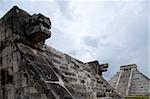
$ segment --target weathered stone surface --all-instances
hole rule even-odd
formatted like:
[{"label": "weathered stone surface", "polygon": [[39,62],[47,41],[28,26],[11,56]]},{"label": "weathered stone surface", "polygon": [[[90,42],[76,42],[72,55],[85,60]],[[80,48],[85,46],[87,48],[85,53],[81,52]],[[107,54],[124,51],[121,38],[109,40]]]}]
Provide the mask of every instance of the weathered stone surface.
[{"label": "weathered stone surface", "polygon": [[119,72],[115,75],[112,78],[109,82],[114,88],[118,90],[118,92],[124,96],[149,96],[150,94],[150,79],[137,70],[137,66],[134,64],[130,64],[132,65],[128,65],[122,66],[120,68],[120,72]]},{"label": "weathered stone surface", "polygon": [[[51,36],[49,30],[51,26],[50,20],[44,16],[40,14],[32,16],[15,6],[0,20],[0,99],[102,99],[120,99],[122,98],[118,93],[102,76],[102,71],[106,71],[107,65],[99,65],[98,60],[95,64],[95,62],[84,63],[76,59],[71,57],[68,55],[58,51],[51,47],[44,45],[45,39]],[[98,69],[92,69],[94,65]]]}]

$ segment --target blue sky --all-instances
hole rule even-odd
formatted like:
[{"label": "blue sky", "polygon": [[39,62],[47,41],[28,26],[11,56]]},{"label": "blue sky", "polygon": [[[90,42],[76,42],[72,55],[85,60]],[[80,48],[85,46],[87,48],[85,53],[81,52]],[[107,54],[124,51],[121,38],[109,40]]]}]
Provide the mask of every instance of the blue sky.
[{"label": "blue sky", "polygon": [[149,9],[150,4],[149,0],[75,0],[67,0],[63,1],[57,0],[36,0],[36,2],[33,0],[14,0],[10,1],[6,0],[0,0],[0,18],[14,5],[18,5],[22,9],[23,9],[31,14],[37,13],[41,13],[50,18],[52,23],[52,37],[46,41],[46,44],[53,47],[78,59],[84,62],[92,61],[93,60],[97,60],[101,63],[109,63],[109,67],[108,71],[104,75],[106,79],[108,79],[118,72],[121,65],[130,64],[134,63],[138,65],[138,69],[143,73],[148,76],[148,72],[150,71],[149,65],[150,61],[149,56],[150,54],[148,50],[149,46],[148,40],[150,31],[149,32],[150,26],[149,15],[150,7]]}]

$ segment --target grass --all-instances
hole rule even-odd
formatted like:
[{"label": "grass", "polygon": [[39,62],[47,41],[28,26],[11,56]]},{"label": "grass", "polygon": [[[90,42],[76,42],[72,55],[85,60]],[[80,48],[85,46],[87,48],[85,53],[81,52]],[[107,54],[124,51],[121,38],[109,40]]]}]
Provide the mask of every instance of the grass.
[{"label": "grass", "polygon": [[127,96],[129,97],[125,97],[125,99],[150,99],[150,96]]}]

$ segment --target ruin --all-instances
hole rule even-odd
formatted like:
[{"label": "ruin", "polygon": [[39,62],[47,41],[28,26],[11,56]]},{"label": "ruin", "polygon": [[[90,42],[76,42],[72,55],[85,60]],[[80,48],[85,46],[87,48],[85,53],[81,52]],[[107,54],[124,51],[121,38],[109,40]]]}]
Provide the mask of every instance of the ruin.
[{"label": "ruin", "polygon": [[50,19],[41,14],[37,14],[31,15],[16,6],[14,6],[11,10],[0,19],[0,99],[122,99],[122,96],[118,94],[118,92],[102,77],[102,73],[107,70],[109,64],[101,64],[97,61],[90,62],[84,63],[74,58],[51,47],[44,44],[46,39],[50,37],[51,33],[49,29],[51,29],[51,24]]},{"label": "ruin", "polygon": [[[119,72],[113,76],[109,82],[115,89],[117,89],[120,94],[127,97],[134,97],[132,96],[137,97],[135,96],[139,97],[148,96],[146,97],[150,96],[150,79],[143,74],[137,69],[137,65],[135,64],[131,64],[129,65],[125,65],[120,67],[120,72]],[[146,99],[148,99],[147,97]]]}]

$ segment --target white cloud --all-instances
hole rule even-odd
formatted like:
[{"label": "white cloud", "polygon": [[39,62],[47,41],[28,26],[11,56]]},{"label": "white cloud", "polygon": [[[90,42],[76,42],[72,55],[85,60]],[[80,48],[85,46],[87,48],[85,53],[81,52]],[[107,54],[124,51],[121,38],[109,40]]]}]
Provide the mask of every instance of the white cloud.
[{"label": "white cloud", "polygon": [[[148,74],[147,67],[148,64],[147,45],[148,40],[147,35],[148,35],[147,28],[147,11],[148,11],[146,2],[71,2],[70,4],[74,9],[71,10],[72,14],[72,16],[74,20],[72,20],[65,18],[63,23],[65,27],[62,28],[61,26],[57,27],[58,28],[65,33],[68,33],[69,36],[73,38],[69,44],[68,43],[66,47],[64,44],[64,51],[71,54],[75,57],[83,61],[89,61],[97,59],[101,62],[106,62],[110,63],[110,70],[112,70],[108,72],[106,76],[110,76],[115,73],[119,70],[119,66],[125,64],[136,63],[142,71],[146,74]],[[90,45],[95,42],[97,44]],[[82,39],[85,38],[87,39]],[[95,40],[92,39],[94,38]],[[115,69],[113,68],[116,67]],[[90,40],[90,44],[89,43]]]},{"label": "white cloud", "polygon": [[110,64],[109,71],[104,75],[108,78],[119,70],[119,66],[124,64],[135,63],[139,65],[139,69],[147,75],[149,74],[147,68],[149,64],[148,63],[148,23],[148,0],[134,0],[130,1],[126,0],[110,0],[106,1],[102,0],[100,1],[94,0],[90,1],[74,1],[70,0],[62,1],[56,0],[58,1],[42,1],[34,2],[33,0],[29,2],[25,1],[14,1],[10,2],[6,1],[0,4],[1,10],[0,9],[1,16],[10,9],[10,6],[16,4],[31,14],[36,13],[41,13],[51,18],[52,24],[52,38],[48,39],[46,43],[51,46],[85,62],[97,59],[100,63],[107,62]]}]

